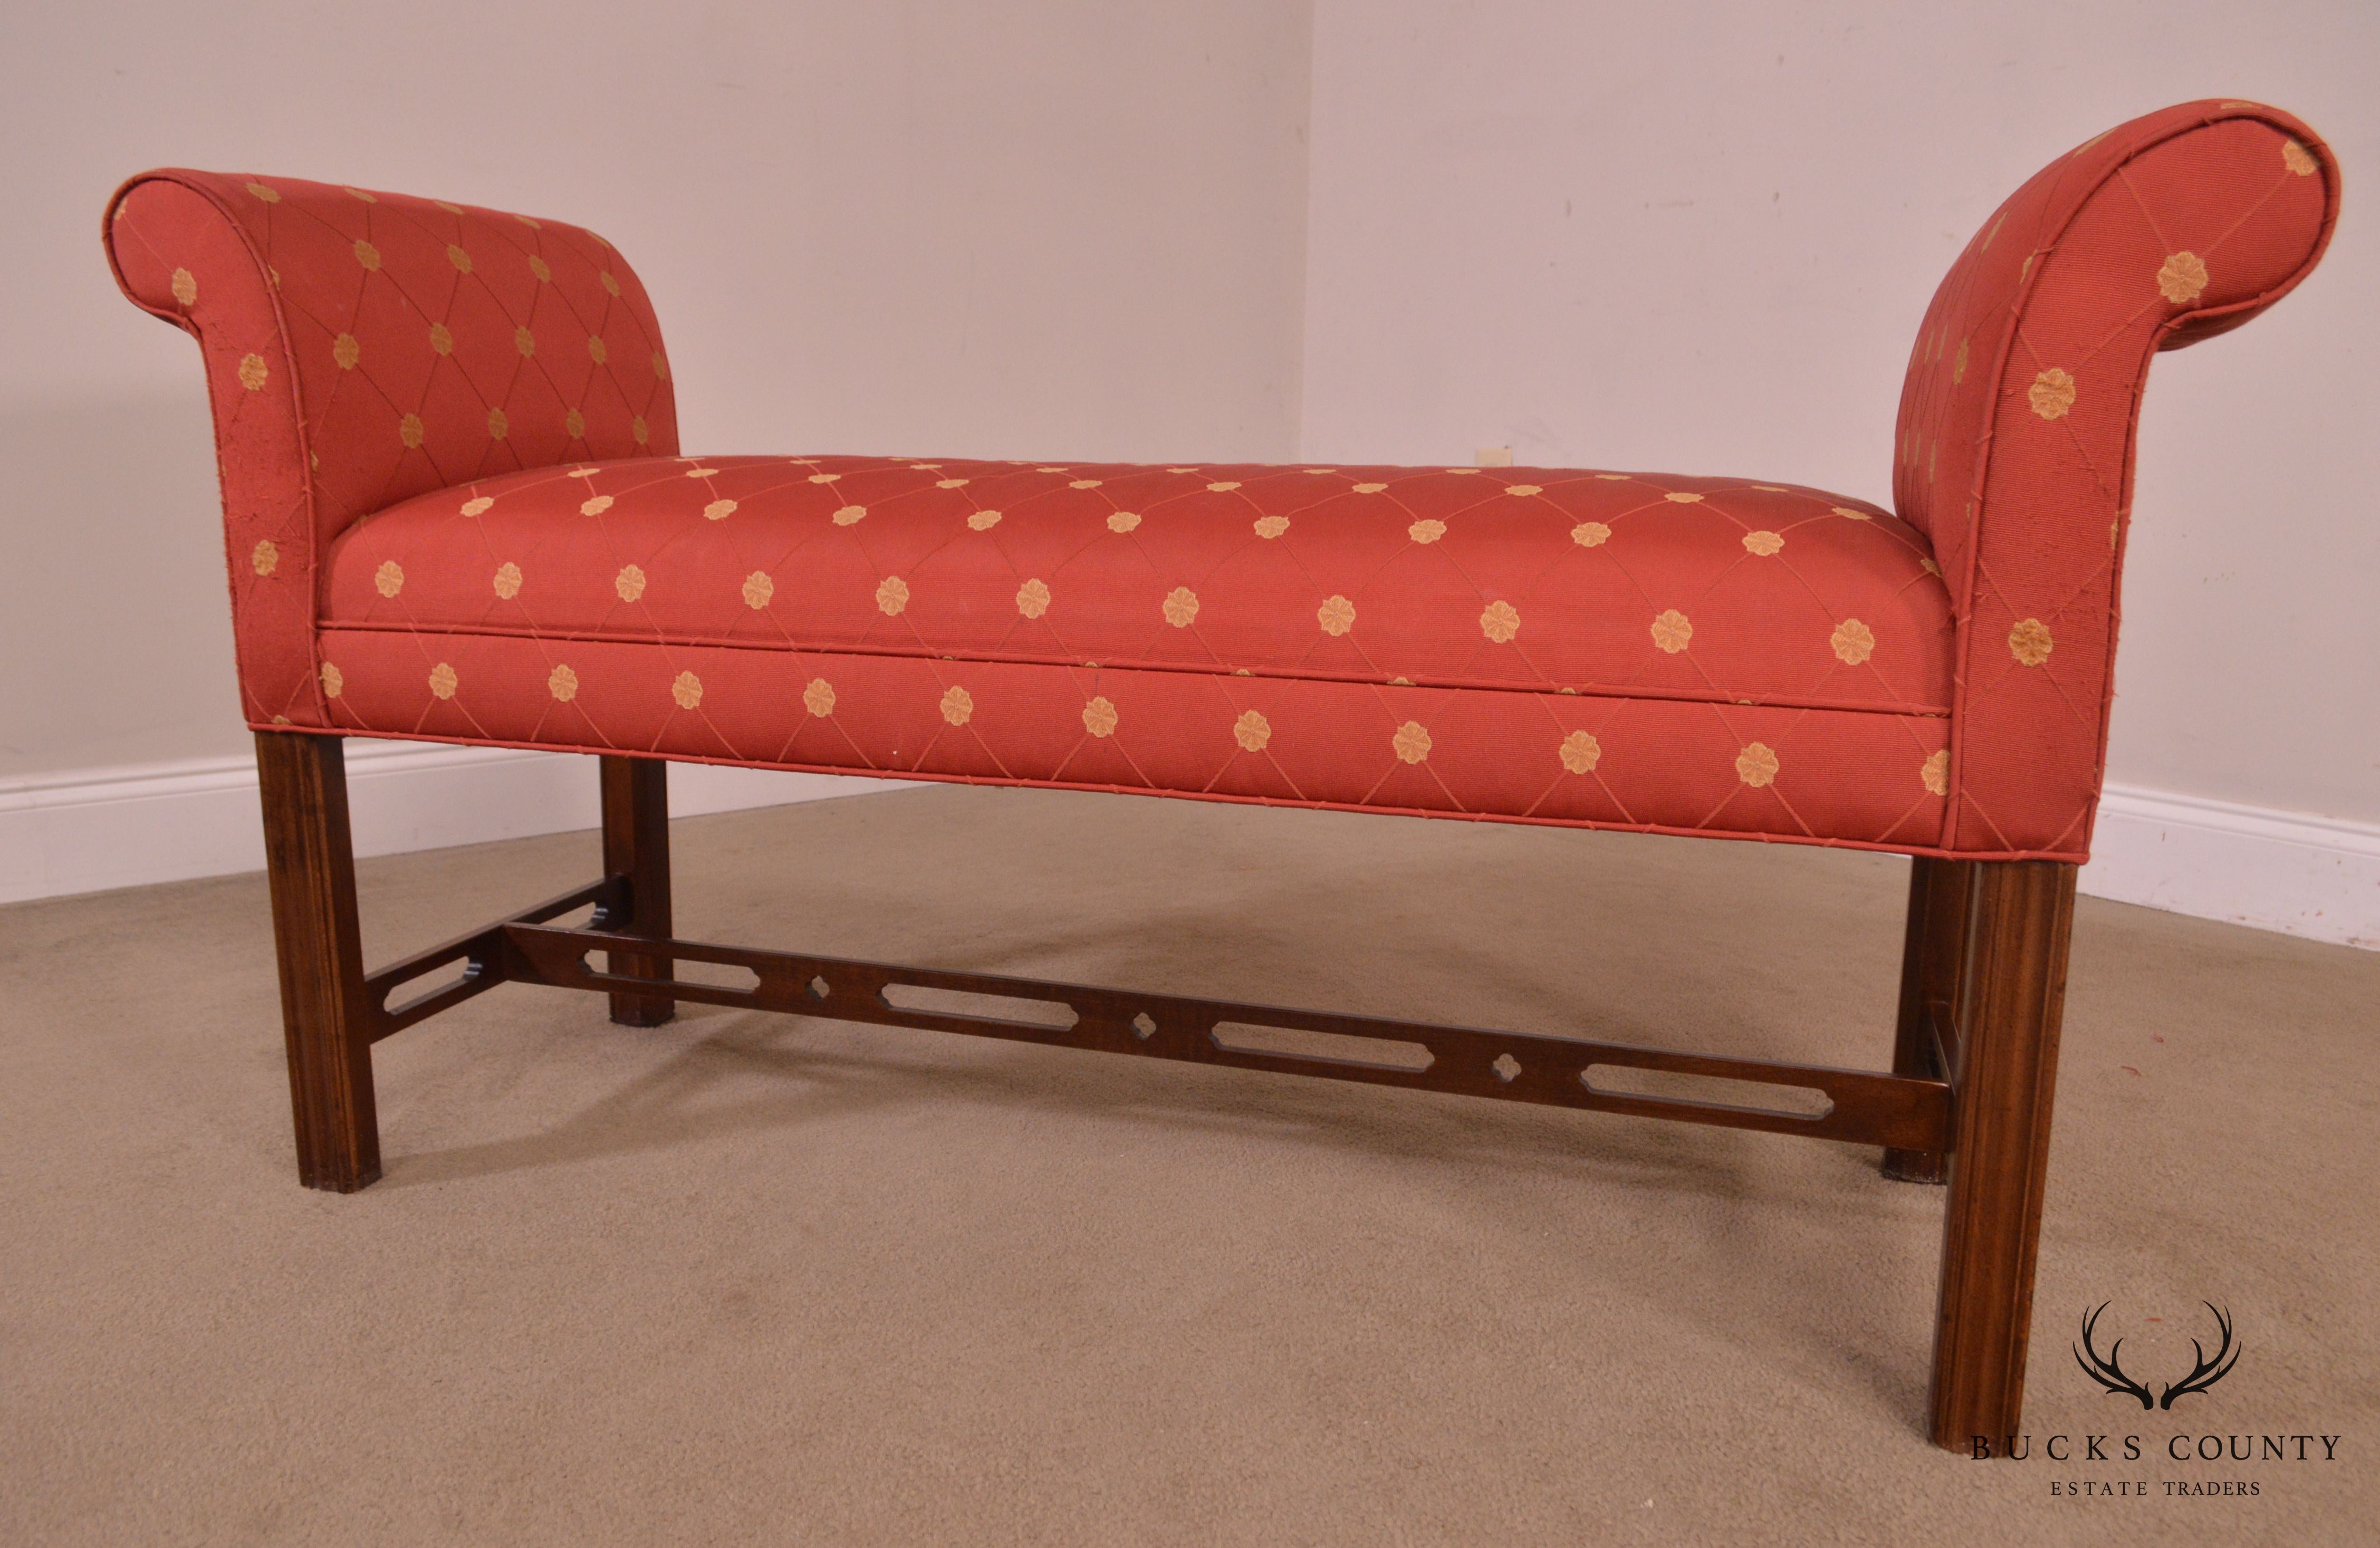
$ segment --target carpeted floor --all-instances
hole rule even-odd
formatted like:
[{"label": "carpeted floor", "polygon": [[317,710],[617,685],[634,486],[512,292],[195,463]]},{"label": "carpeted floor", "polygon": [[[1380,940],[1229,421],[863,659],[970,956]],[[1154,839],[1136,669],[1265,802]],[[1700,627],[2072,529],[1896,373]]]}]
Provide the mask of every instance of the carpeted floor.
[{"label": "carpeted floor", "polygon": [[[610,1026],[595,998],[508,986],[378,1048],[386,1180],[347,1199],[296,1186],[263,882],[253,875],[0,909],[0,1541],[27,1543],[1323,1543],[2365,1542],[2380,1501],[2374,1125],[2380,956],[2085,900],[2078,915],[2030,1382],[2034,1460],[1971,1463],[1920,1436],[1942,1193],[1881,1179],[1872,1153],[1821,1143],[697,1007],[654,1032]],[[1888,1059],[1905,864],[1870,854],[949,787],[677,823],[678,925],[685,936],[1284,1003],[1878,1067]],[[592,835],[365,862],[366,956],[378,961],[592,877]],[[2105,1300],[2128,1368],[2173,1380],[2211,1329],[2202,1299],[2229,1307],[2244,1352],[2215,1390],[2150,1413],[2086,1382],[2069,1350],[2081,1312]],[[2171,1461],[2164,1448],[2204,1435],[2337,1435],[2336,1460]],[[2051,1434],[2118,1436],[2107,1462],[2041,1459]],[[2255,1494],[2168,1494],[2229,1480]]]}]

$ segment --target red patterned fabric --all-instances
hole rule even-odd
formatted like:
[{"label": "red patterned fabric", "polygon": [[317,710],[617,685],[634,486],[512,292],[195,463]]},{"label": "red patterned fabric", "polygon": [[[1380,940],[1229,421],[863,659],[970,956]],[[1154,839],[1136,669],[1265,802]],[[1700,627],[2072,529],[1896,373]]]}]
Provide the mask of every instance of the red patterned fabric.
[{"label": "red patterned fabric", "polygon": [[2130,514],[2134,430],[2152,355],[2238,326],[2295,285],[2317,262],[2338,217],[2338,178],[2329,150],[2293,116],[2254,103],[2200,102],[2152,114],[2096,138],[2034,176],[1982,227],[1941,285],[1924,321],[1905,384],[1897,444],[1896,506],[1937,548],[1961,624],[1950,780],[1957,793],[1940,844],[1951,852],[2085,853],[2103,774],[2123,532]]},{"label": "red patterned fabric", "polygon": [[140,175],[116,193],[103,232],[118,282],[136,304],[195,334],[202,347],[217,433],[240,676],[250,723],[325,726],[313,640],[321,554],[356,518],[428,490],[472,478],[582,458],[628,458],[677,452],[675,412],[658,323],[634,271],[600,237],[577,226],[431,200],[314,183],[166,169]]},{"label": "red patterned fabric", "polygon": [[1586,470],[1084,466],[844,457],[681,457],[659,328],[632,272],[603,241],[573,226],[322,185],[169,171],[133,179],[110,209],[108,248],[128,295],[200,338],[215,406],[243,687],[253,724],[720,761],[1755,837],[1989,857],[2083,858],[2099,779],[2133,422],[2149,354],[2235,325],[2312,268],[2336,218],[2338,181],[2326,149],[2292,118],[2252,104],[2190,103],[2096,139],[2031,181],[1971,243],[1928,312],[1903,397],[1894,515],[1852,499],[1778,484]]}]

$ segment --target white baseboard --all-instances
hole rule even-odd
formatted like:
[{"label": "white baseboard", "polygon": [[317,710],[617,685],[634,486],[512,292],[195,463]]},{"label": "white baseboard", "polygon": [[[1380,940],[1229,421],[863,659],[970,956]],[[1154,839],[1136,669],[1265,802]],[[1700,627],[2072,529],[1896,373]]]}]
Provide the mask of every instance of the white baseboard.
[{"label": "white baseboard", "polygon": [[[2380,949],[2380,825],[2357,823],[2111,784],[2103,794],[2092,860],[2078,884],[2089,895],[2328,941]],[[0,782],[0,902],[261,869],[262,846],[252,758],[237,756],[52,774]],[[351,738],[347,751],[356,853],[370,856],[596,827],[597,787],[584,758],[567,755]],[[671,769],[672,814],[691,816],[918,786],[909,782],[679,763]]]},{"label": "white baseboard", "polygon": [[2365,949],[2380,949],[2380,826],[2112,784],[2105,788],[2093,842],[2093,859],[2079,876],[2078,889],[2089,895]]},{"label": "white baseboard", "polygon": [[[262,869],[263,847],[253,757],[230,756],[49,774],[0,781],[0,902]],[[597,783],[589,759],[571,755],[354,738],[346,746],[355,853],[365,857],[597,827],[600,821]],[[670,769],[672,815],[685,816],[919,786],[901,781],[681,763]]]}]

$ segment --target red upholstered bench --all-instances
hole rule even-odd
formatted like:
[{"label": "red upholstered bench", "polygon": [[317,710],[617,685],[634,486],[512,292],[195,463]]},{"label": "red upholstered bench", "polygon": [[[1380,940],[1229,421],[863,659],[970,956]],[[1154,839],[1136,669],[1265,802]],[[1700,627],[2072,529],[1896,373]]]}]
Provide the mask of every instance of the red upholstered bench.
[{"label": "red upholstered bench", "polygon": [[[650,1025],[680,999],[776,1009],[1818,1136],[1881,1146],[1895,1175],[1950,1182],[1931,1431],[1950,1446],[2016,1428],[2072,891],[2099,789],[2135,418],[2150,356],[2239,324],[2304,277],[2333,229],[2339,183],[2326,148],[2292,117],[2258,104],[2193,103],[2133,121],[2058,159],[1982,225],[1925,316],[1900,412],[1894,506],[1753,478],[1583,470],[984,462],[913,456],[683,456],[661,331],[637,275],[601,237],[556,222],[277,177],[163,171],[134,177],[109,206],[106,248],[128,296],[200,339],[217,424],[242,694],[259,746],[301,1177],[311,1187],[359,1189],[380,1173],[370,1044],[505,980],[605,992],[616,1020]],[[672,939],[662,759],[1038,785],[1888,849],[1917,857],[1892,1072],[1847,1071],[748,950]],[[606,876],[590,886],[371,974],[359,957],[340,750],[345,734],[577,750],[601,757]],[[1823,1113],[1589,1083],[1590,1065],[1820,1089]],[[1064,1000],[1077,1019],[1063,1031],[922,1003],[900,986]],[[1427,1066],[1230,1036],[1223,1022],[1426,1046]],[[678,959],[749,966],[759,986],[735,991],[675,976]]]}]

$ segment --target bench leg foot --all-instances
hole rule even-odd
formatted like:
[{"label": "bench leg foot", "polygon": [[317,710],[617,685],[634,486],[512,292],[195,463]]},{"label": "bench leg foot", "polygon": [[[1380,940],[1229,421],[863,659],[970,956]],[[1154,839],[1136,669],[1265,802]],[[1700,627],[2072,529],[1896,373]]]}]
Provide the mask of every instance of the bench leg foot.
[{"label": "bench leg foot", "polygon": [[1999,1456],[2007,1437],[2018,1434],[2077,866],[2055,862],[1976,863],[1968,888],[1967,947],[1957,1007],[1960,1047],[1952,1050],[1953,1131],[1930,1404],[1930,1434],[1936,1445],[1971,1456],[1980,1441]]},{"label": "bench leg foot", "polygon": [[300,1181],[307,1187],[343,1192],[356,1191],[380,1178],[381,1165],[341,737],[259,731],[255,739]]},{"label": "bench leg foot", "polygon": [[[1912,863],[1892,1071],[1897,1075],[1933,1080],[1947,1078],[1937,1055],[1931,1007],[1936,1002],[1956,1005],[1965,943],[1968,893],[1975,863],[1918,857]],[[1947,1179],[1947,1156],[1939,1152],[1888,1148],[1883,1154],[1882,1171],[1889,1179],[1940,1185]]]},{"label": "bench leg foot", "polygon": [[[665,764],[661,760],[606,756],[600,758],[604,871],[606,875],[629,878],[630,918],[603,926],[645,937],[666,938],[673,934]],[[661,1025],[674,1017],[674,1002],[668,998],[615,992],[609,996],[611,1021],[621,1025],[646,1027]],[[610,972],[667,976],[672,971],[670,958],[639,953],[608,952]]]}]

